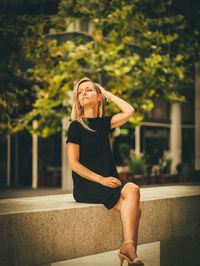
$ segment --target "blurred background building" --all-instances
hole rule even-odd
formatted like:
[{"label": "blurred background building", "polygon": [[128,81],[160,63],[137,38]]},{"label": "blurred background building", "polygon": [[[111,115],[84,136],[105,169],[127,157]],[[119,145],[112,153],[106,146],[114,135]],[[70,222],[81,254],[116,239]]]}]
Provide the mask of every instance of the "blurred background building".
[{"label": "blurred background building", "polygon": [[[181,163],[183,167],[183,172],[187,180],[195,176],[195,173],[200,171],[200,143],[199,139],[200,131],[200,74],[198,63],[194,69],[195,87],[185,87],[184,94],[188,102],[180,104],[171,104],[162,99],[155,99],[153,108],[145,119],[137,129],[131,128],[116,135],[113,144],[113,154],[117,165],[122,165],[122,159],[119,152],[119,147],[120,143],[126,143],[132,148],[149,156],[150,164],[157,165],[164,152],[169,152],[174,159],[171,169],[172,173],[176,173],[176,164]],[[9,180],[9,185],[32,186],[32,161],[33,137],[27,132],[21,132],[12,137],[0,137],[0,185],[7,185]],[[45,139],[38,137],[38,186],[53,186],[58,187],[62,186],[62,136],[60,132]],[[9,15],[13,13],[21,15],[25,13],[33,15],[52,16],[56,13],[59,1],[55,0],[42,1],[36,0],[12,0],[0,2],[0,11]],[[86,40],[90,40],[90,34],[92,30],[92,26],[87,19],[76,19],[65,33],[55,34],[52,28],[47,34],[52,38],[56,38],[59,43],[81,36]],[[174,6],[181,9],[179,1],[174,1]],[[26,104],[23,108],[29,108],[30,102],[27,98]],[[183,5],[183,8],[187,7]]]}]

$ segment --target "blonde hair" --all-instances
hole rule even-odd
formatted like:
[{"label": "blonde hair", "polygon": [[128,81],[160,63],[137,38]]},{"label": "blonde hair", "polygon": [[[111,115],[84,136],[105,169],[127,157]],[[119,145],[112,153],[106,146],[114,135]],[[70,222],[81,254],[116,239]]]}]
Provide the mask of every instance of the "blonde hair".
[{"label": "blonde hair", "polygon": [[[80,84],[87,81],[91,82],[93,84],[93,88],[97,91],[97,95],[101,93],[101,91],[98,86],[98,85],[91,81],[89,78],[85,77],[79,81],[75,86],[73,93],[73,99],[71,117],[72,121],[75,120],[79,121],[83,127],[90,131],[96,132],[96,130],[91,129],[88,125],[88,119],[81,116],[84,114],[84,109],[80,104],[78,97],[78,89]],[[102,117],[103,113],[103,100],[101,99],[98,103],[97,117]]]}]

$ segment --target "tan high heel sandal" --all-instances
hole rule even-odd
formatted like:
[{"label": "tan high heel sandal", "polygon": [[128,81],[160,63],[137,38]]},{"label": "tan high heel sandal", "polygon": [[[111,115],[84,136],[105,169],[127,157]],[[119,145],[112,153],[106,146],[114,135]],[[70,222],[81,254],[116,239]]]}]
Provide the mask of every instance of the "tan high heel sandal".
[{"label": "tan high heel sandal", "polygon": [[121,246],[118,251],[118,255],[120,260],[120,266],[122,266],[124,259],[127,260],[129,266],[134,265],[141,266],[145,264],[140,260],[135,262],[134,261],[136,257],[137,259],[137,255],[132,262],[130,259],[130,258],[125,255],[120,253],[122,247],[125,243],[132,242],[135,248],[135,242],[132,240],[127,240],[129,241],[125,241]]}]

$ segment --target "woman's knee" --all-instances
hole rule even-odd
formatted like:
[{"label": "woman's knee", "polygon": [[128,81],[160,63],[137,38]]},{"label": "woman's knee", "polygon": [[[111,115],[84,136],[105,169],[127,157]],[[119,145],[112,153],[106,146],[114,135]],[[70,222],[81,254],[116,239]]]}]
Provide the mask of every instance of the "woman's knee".
[{"label": "woman's knee", "polygon": [[140,190],[139,186],[131,182],[128,182],[128,183],[124,185],[123,189],[121,191],[122,197],[125,198],[131,196],[138,196],[140,199]]}]

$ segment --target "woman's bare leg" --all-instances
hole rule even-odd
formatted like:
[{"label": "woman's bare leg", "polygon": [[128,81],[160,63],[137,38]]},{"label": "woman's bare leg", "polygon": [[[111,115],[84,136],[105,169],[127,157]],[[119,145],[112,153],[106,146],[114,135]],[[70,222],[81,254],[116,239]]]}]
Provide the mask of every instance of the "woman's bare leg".
[{"label": "woman's bare leg", "polygon": [[138,238],[138,228],[139,224],[140,214],[141,213],[139,204],[140,196],[140,190],[138,186],[133,183],[129,182],[131,183],[128,183],[122,188],[119,202],[114,206],[114,209],[118,210],[120,213],[122,224],[123,241],[132,240],[136,241],[135,242],[135,249],[131,242],[126,244],[121,248],[121,253],[125,254],[126,255],[131,259],[133,260],[136,255],[136,250]]},{"label": "woman's bare leg", "polygon": [[137,223],[137,227],[136,236],[134,240],[135,242],[135,247],[137,253],[138,238],[138,236],[139,224],[140,220],[142,211],[140,207],[139,212],[139,214]]}]

